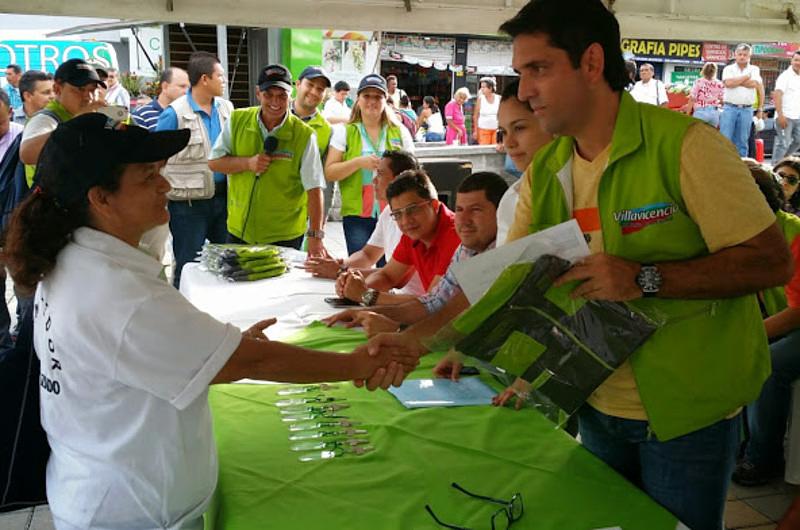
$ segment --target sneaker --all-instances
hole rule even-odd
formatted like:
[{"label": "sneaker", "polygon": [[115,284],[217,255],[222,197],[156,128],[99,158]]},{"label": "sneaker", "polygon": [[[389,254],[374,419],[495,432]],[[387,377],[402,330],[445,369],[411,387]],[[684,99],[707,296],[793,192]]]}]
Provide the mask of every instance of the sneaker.
[{"label": "sneaker", "polygon": [[769,483],[771,480],[780,476],[781,472],[780,468],[769,469],[758,467],[747,460],[742,460],[736,467],[732,475],[732,481],[741,486],[748,487],[754,487],[763,485]]}]

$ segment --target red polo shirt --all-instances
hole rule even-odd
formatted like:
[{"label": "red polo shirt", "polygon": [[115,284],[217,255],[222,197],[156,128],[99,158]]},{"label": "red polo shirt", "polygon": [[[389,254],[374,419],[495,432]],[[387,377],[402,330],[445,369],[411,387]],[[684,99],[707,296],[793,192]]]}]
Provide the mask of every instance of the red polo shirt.
[{"label": "red polo shirt", "polygon": [[404,233],[391,258],[405,265],[413,266],[419,274],[423,287],[427,291],[435,276],[444,276],[453,255],[461,242],[454,225],[454,213],[442,204],[439,210],[435,237],[428,248],[421,240],[412,240]]}]

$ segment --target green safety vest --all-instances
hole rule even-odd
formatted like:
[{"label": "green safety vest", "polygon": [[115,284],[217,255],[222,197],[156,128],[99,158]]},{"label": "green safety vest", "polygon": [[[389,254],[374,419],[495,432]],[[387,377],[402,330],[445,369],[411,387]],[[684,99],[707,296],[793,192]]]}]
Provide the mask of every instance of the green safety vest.
[{"label": "green safety vest", "polygon": [[[47,110],[57,115],[62,123],[70,120],[73,116],[65,109],[61,103],[55,100],[52,100],[45,106],[43,110]],[[29,165],[25,164],[25,170],[26,180],[29,188],[33,187],[33,183],[36,167],[36,165]]]},{"label": "green safety vest", "polygon": [[[301,180],[300,171],[302,157],[313,131],[297,117],[289,113],[284,123],[274,136],[279,140],[267,171],[258,178],[251,170],[228,175],[228,231],[233,235],[251,244],[261,244],[293,239],[305,234],[307,222],[307,195]],[[259,123],[260,106],[234,110],[231,116],[232,149],[231,156],[240,157],[249,157],[262,152],[264,141]]]},{"label": "green safety vest", "polygon": [[312,119],[304,122],[304,123],[312,128],[316,135],[318,147],[321,159],[324,162],[332,133],[331,124],[324,118],[320,112],[317,112]]},{"label": "green safety vest", "polygon": [[[341,216],[361,216],[362,210],[362,191],[363,185],[361,171],[360,169],[339,182],[342,201]],[[346,136],[347,146],[343,158],[344,162],[362,156],[363,146],[358,124],[352,123],[346,126]],[[385,150],[390,151],[399,150],[403,148],[401,131],[397,125],[390,125],[387,130]]]},{"label": "green safety vest", "polygon": [[[770,360],[766,336],[756,296],[749,295],[734,298],[702,300],[652,298],[634,300],[630,304],[664,324],[630,359],[639,391],[652,430],[660,441],[668,440],[713,424],[758,397],[762,385],[770,372]],[[605,253],[641,263],[695,259],[710,254],[699,229],[689,216],[681,193],[680,176],[680,156],[684,136],[693,119],[683,115],[636,102],[627,92],[622,92],[608,164],[599,183],[598,200]],[[561,136],[535,154],[532,171],[532,233],[573,218],[564,186],[571,190],[571,172],[574,138]]]},{"label": "green safety vest", "polygon": [[[761,296],[766,312],[769,316],[774,315],[788,307],[788,305],[784,287],[775,287],[762,291]],[[800,219],[795,215],[780,210],[776,212],[776,220],[781,230],[788,245],[791,246],[794,241],[800,234]]]}]

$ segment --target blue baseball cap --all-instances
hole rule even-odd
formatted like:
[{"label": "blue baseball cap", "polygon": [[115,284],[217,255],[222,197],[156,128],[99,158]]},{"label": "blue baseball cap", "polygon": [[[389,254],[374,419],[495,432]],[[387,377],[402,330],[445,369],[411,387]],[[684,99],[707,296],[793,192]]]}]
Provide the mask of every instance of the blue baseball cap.
[{"label": "blue baseball cap", "polygon": [[374,88],[382,91],[384,95],[388,95],[388,92],[386,80],[381,76],[377,74],[369,74],[363,78],[360,82],[357,92],[358,95],[364,90],[370,88]]},{"label": "blue baseball cap", "polygon": [[307,66],[300,74],[297,80],[310,79],[314,79],[321,78],[326,81],[327,87],[331,87],[331,82],[330,78],[326,72],[322,67],[318,66]]}]

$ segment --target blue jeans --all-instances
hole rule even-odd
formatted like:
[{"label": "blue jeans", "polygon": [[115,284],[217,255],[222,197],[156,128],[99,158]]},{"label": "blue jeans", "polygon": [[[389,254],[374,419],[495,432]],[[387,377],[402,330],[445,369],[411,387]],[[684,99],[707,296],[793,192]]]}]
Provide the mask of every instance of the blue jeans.
[{"label": "blue jeans", "polygon": [[773,165],[780,161],[784,156],[791,155],[797,151],[800,147],[800,119],[790,119],[786,118],[787,124],[786,128],[781,128],[775,119],[775,126],[776,134],[772,156],[772,161]]},{"label": "blue jeans", "polygon": [[343,227],[348,255],[351,255],[364,247],[373,232],[377,222],[376,218],[365,218],[357,216],[343,216]]},{"label": "blue jeans", "polygon": [[445,138],[443,133],[426,132],[425,137],[425,141],[428,142],[439,142],[444,141]]},{"label": "blue jeans", "polygon": [[582,443],[586,448],[650,496],[693,530],[721,530],[727,491],[734,466],[740,432],[740,415],[728,420],[724,420],[689,434],[663,442],[658,441],[649,430],[649,422],[623,419],[606,415],[585,404],[579,412],[579,427]]},{"label": "blue jeans", "polygon": [[708,106],[702,107],[694,111],[693,115],[694,117],[703,121],[716,128],[718,128],[720,123],[720,112],[718,108],[714,106]]},{"label": "blue jeans", "polygon": [[783,464],[783,445],[790,408],[793,382],[800,377],[800,330],[796,330],[770,344],[772,372],[766,381],[757,400],[747,407],[748,424],[750,435],[745,451],[745,458],[757,467],[766,470],[779,469]]},{"label": "blue jeans", "polygon": [[748,156],[748,142],[750,131],[752,125],[753,111],[753,107],[737,107],[726,103],[720,117],[720,132],[734,144],[740,156],[744,157]]},{"label": "blue jeans", "polygon": [[173,248],[176,264],[173,284],[177,289],[180,284],[180,276],[184,265],[195,260],[203,245],[206,240],[213,243],[225,243],[227,239],[227,197],[223,195],[206,200],[180,201],[170,201],[168,207],[170,214],[169,226],[173,239]]}]

